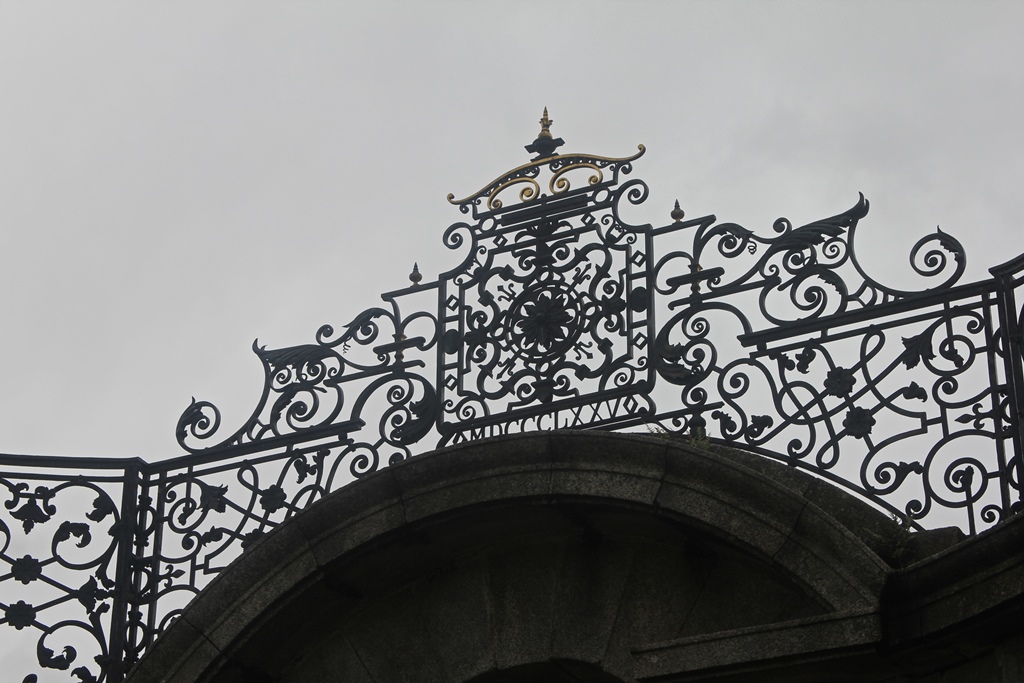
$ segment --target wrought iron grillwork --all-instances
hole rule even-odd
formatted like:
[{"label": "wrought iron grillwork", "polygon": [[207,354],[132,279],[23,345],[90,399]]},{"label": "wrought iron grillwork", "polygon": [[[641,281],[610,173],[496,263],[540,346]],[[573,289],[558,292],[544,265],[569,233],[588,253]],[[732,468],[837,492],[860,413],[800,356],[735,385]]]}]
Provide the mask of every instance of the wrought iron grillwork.
[{"label": "wrought iron grillwork", "polygon": [[153,465],[140,460],[0,457],[0,483],[7,492],[0,518],[0,625],[6,642],[28,635],[39,666],[22,680],[118,681],[187,602],[249,544],[299,510],[350,481],[438,445],[533,429],[643,429],[703,446],[736,446],[788,463],[844,486],[913,528],[955,524],[974,534],[1021,508],[1022,311],[1016,302],[1024,256],[991,270],[990,280],[960,285],[966,258],[960,242],[941,231],[921,239],[910,252],[911,268],[931,286],[920,291],[895,290],[869,277],[854,251],[856,228],[870,208],[863,196],[848,211],[798,228],[779,218],[766,236],[710,216],[688,219],[677,205],[667,226],[631,225],[622,213],[647,199],[647,184],[629,176],[644,151],[622,158],[560,153],[545,110],[540,136],[526,149],[537,156],[463,199],[448,198],[466,218],[444,232],[444,243],[465,256],[459,265],[428,283],[414,266],[411,286],[381,295],[385,306],[367,309],[339,331],[324,325],[312,344],[280,349],[253,346],[265,370],[265,387],[251,418],[227,434],[215,405],[194,399],[178,421],[177,440],[189,454]]}]

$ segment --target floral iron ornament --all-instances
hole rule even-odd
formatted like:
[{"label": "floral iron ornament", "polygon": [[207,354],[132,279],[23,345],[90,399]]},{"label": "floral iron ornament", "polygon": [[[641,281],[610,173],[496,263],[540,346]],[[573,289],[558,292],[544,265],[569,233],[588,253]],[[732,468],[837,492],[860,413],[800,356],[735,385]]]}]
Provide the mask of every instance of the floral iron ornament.
[{"label": "floral iron ornament", "polygon": [[7,641],[25,638],[39,665],[23,681],[119,682],[145,649],[197,592],[252,543],[302,509],[354,479],[434,447],[500,434],[554,428],[652,431],[699,445],[734,446],[785,462],[845,487],[914,528],[954,524],[973,534],[1020,509],[1024,391],[1021,346],[1024,318],[1016,300],[1024,257],[992,269],[990,280],[964,284],[965,251],[954,237],[938,231],[919,240],[910,253],[911,268],[927,286],[919,292],[893,288],[870,278],[855,252],[856,230],[870,208],[863,196],[845,212],[799,227],[779,218],[764,235],[710,216],[688,218],[677,202],[665,226],[629,222],[649,195],[646,183],[630,176],[645,150],[621,158],[562,152],[545,109],[539,136],[526,148],[533,158],[462,199],[448,198],[463,216],[443,234],[444,244],[461,255],[457,266],[428,282],[414,265],[409,286],[382,295],[383,305],[365,310],[340,329],[322,326],[311,344],[279,349],[252,345],[266,373],[263,392],[250,418],[231,430],[211,403],[193,400],[178,421],[176,436],[187,455],[163,461],[0,456],[0,626]]},{"label": "floral iron ornament", "polygon": [[[327,435],[373,435],[351,444],[350,474],[356,476],[438,445],[512,432],[553,428],[645,429],[702,437],[752,450],[836,481],[916,527],[939,510],[962,510],[962,525],[970,532],[999,520],[1019,501],[1020,436],[1017,424],[1017,335],[1003,332],[1020,325],[1013,297],[1018,261],[993,271],[997,279],[960,286],[967,259],[959,241],[940,230],[921,239],[910,251],[911,268],[932,285],[918,292],[889,287],[869,277],[854,251],[856,229],[870,207],[863,195],[848,211],[797,228],[781,217],[768,237],[709,216],[687,220],[677,202],[667,226],[631,225],[621,213],[647,199],[647,184],[627,177],[645,150],[623,158],[561,153],[545,108],[539,136],[526,149],[538,155],[463,199],[447,198],[471,219],[451,225],[442,239],[465,256],[458,266],[425,284],[416,266],[410,287],[383,295],[390,307],[367,309],[337,334],[329,325],[319,331],[316,344],[273,351],[256,349],[268,372],[263,398],[252,418],[232,436],[206,448],[221,418],[209,403],[193,403],[179,422],[179,443],[195,453]],[[417,298],[436,302],[405,316],[398,303]],[[964,486],[964,469],[972,471],[970,491]]]}]

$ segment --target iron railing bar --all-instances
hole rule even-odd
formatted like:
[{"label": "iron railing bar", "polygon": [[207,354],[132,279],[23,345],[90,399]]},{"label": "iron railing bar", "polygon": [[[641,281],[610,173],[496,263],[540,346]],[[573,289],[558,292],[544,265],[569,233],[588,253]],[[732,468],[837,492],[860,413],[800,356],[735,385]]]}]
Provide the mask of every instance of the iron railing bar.
[{"label": "iron railing bar", "polygon": [[[823,334],[816,336],[809,336],[792,343],[769,347],[758,345],[758,350],[750,352],[751,358],[758,358],[769,354],[782,353],[802,349],[809,343],[823,344],[851,338],[863,336],[865,332],[864,328],[843,331],[829,334],[830,328],[826,327],[820,330]],[[870,324],[868,328],[877,331],[884,331],[926,321],[932,321],[942,318],[947,312],[960,313],[983,309],[992,305],[982,301],[951,307],[949,309],[935,310],[904,318],[892,318],[883,322]],[[814,333],[805,333],[811,335]]]},{"label": "iron railing bar", "polygon": [[[986,357],[990,391],[990,407],[995,428],[997,432],[1006,429],[1005,421],[1001,413],[998,387],[1002,386],[1009,390],[1012,378],[1008,377],[1002,382],[999,373],[1000,364],[998,360],[996,349],[996,341],[997,329],[993,323],[992,314],[994,309],[997,316],[1000,316],[1000,297],[998,292],[994,292],[985,296],[984,318],[986,343],[988,350]],[[1000,473],[1007,471],[1007,463],[1005,439],[995,439],[996,455]],[[997,475],[1001,502],[1004,508],[1008,508],[1012,503],[1010,498],[1009,483],[1005,477]],[[1002,369],[1005,374],[1009,370],[1006,364],[1002,364]]]},{"label": "iron railing bar", "polygon": [[[118,473],[107,476],[99,476],[80,474],[70,475],[66,473],[25,472],[7,471],[0,471],[0,478],[5,478],[30,481],[49,482],[69,482],[77,480],[85,480],[91,483],[118,484],[123,481],[125,466]],[[72,467],[75,463],[70,463],[65,467]],[[53,465],[54,470],[59,465]]]},{"label": "iron railing bar", "polygon": [[[876,319],[894,316],[907,312],[982,295],[994,291],[996,285],[993,280],[986,280],[942,290],[929,291],[921,295],[832,315],[789,323],[784,326],[742,334],[737,337],[743,346],[755,346],[793,337],[815,333]],[[898,323],[904,324],[905,318]]]},{"label": "iron railing bar", "polygon": [[132,569],[137,521],[136,516],[136,508],[139,489],[140,468],[137,463],[131,463],[126,467],[120,505],[120,524],[118,544],[116,553],[113,604],[108,641],[109,651],[113,664],[108,671],[108,683],[120,683],[126,674],[129,612],[132,608],[132,600],[133,588],[136,583],[136,576]]},{"label": "iron railing bar", "polygon": [[[998,288],[998,315],[1004,343],[1003,359],[1007,378],[1007,397],[1010,409],[1010,433],[1013,439],[1019,489],[1017,503],[1024,500],[1024,363],[1021,358],[1024,347],[1021,337],[1020,320],[1014,291],[1015,281],[1011,268],[1024,265],[1024,255],[996,269],[998,273],[994,279]],[[1007,483],[1012,478],[1007,472]]]},{"label": "iron railing bar", "polygon": [[225,461],[216,461],[204,464],[212,466],[204,469],[198,469],[202,465],[195,465],[183,468],[179,471],[168,469],[160,472],[172,482],[178,481],[192,471],[199,476],[212,475],[235,469],[243,463],[254,466],[286,459],[299,455],[309,455],[325,448],[328,449],[351,445],[351,439],[341,438],[337,440],[319,443],[312,443],[294,450],[286,450],[272,449],[272,451],[258,457],[241,460],[226,459]]},{"label": "iron railing bar", "polygon": [[209,449],[153,463],[145,463],[148,472],[153,473],[184,467],[198,465],[272,449],[276,447],[308,442],[321,438],[357,432],[366,425],[360,418],[309,429],[306,431],[290,433],[277,436],[264,438],[258,441],[230,446],[213,446]]},{"label": "iron railing bar", "polygon": [[109,470],[123,470],[133,465],[143,467],[147,466],[147,462],[139,457],[123,458],[115,458],[99,456],[60,456],[42,455],[0,454],[0,466],[22,466],[32,468],[70,468],[74,471],[86,469]]}]

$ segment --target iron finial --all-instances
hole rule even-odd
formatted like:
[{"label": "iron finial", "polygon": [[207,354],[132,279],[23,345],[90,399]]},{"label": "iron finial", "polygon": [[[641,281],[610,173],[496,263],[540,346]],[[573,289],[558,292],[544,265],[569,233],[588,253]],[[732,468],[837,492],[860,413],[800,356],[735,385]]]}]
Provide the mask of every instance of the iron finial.
[{"label": "iron finial", "polygon": [[418,268],[418,263],[414,262],[414,266],[412,271],[409,275],[409,279],[413,285],[418,285],[423,279],[421,274]]},{"label": "iron finial", "polygon": [[553,138],[549,128],[554,121],[549,118],[547,108],[544,106],[543,115],[539,122],[541,125],[541,130],[534,142],[524,148],[528,151],[535,154],[534,161],[551,156],[556,154],[555,150],[565,142],[560,138]]},{"label": "iron finial", "polygon": [[675,202],[674,208],[671,212],[670,216],[675,222],[679,222],[685,217],[685,212],[681,208],[678,199]]}]

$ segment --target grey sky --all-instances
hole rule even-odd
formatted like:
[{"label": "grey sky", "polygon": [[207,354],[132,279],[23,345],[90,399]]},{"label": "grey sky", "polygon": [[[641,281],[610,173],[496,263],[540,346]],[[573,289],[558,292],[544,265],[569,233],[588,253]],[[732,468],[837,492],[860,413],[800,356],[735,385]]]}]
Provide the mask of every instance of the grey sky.
[{"label": "grey sky", "polygon": [[0,450],[8,452],[164,457],[177,453],[173,425],[193,394],[222,408],[227,430],[247,417],[259,395],[263,375],[250,343],[284,346],[311,341],[321,323],[340,326],[377,300],[378,292],[402,286],[414,260],[429,279],[457,262],[439,237],[461,214],[444,200],[449,191],[463,197],[523,161],[546,104],[567,150],[624,157],[643,142],[649,151],[634,169],[652,188],[636,222],[664,223],[677,196],[690,216],[709,213],[763,232],[782,214],[799,224],[846,210],[863,191],[873,204],[859,231],[861,258],[884,282],[914,286],[906,257],[912,243],[939,224],[968,246],[968,280],[1024,250],[1017,220],[1024,110],[1021,3],[859,2],[293,3],[244,2],[205,3],[0,3],[0,353],[7,360],[0,391]]}]

